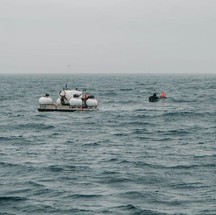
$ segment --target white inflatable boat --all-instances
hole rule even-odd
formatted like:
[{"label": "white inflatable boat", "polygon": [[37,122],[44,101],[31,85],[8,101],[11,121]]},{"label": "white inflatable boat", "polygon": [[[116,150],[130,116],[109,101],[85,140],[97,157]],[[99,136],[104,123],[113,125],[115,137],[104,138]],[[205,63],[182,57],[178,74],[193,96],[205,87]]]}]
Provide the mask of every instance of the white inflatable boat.
[{"label": "white inflatable boat", "polygon": [[95,98],[94,96],[89,93],[86,92],[86,90],[78,90],[80,89],[72,90],[68,89],[67,86],[64,89],[59,92],[59,96],[55,103],[53,100],[49,95],[48,93],[45,93],[45,95],[39,99],[39,104],[38,111],[86,111],[97,110],[98,108],[98,102]]}]

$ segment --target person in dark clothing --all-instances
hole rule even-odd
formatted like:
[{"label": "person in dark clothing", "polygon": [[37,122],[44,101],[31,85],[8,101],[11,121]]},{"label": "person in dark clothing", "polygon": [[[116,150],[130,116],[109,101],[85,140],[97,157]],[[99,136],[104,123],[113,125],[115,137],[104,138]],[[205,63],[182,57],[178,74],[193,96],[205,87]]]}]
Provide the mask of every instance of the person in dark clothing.
[{"label": "person in dark clothing", "polygon": [[63,105],[65,105],[65,100],[68,100],[65,95],[64,95],[60,97],[61,103]]},{"label": "person in dark clothing", "polygon": [[155,92],[153,95],[149,97],[149,102],[154,102],[159,100],[159,98]]}]

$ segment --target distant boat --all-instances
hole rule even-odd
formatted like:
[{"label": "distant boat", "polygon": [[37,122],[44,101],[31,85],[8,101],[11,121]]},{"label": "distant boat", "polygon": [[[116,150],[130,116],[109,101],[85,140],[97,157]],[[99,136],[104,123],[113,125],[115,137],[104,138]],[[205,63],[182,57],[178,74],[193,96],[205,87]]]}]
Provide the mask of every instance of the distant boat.
[{"label": "distant boat", "polygon": [[60,89],[59,96],[56,102],[53,102],[53,99],[48,95],[50,94],[46,93],[39,100],[39,104],[38,111],[66,111],[70,112],[77,111],[87,111],[98,110],[98,102],[95,98],[94,96],[89,93],[87,93],[85,89],[82,90],[78,89],[72,90],[68,89],[66,84],[66,87],[61,90]]},{"label": "distant boat", "polygon": [[157,102],[161,99],[166,99],[167,98],[165,92],[162,92],[159,98],[155,92],[152,96],[149,97],[149,102]]}]

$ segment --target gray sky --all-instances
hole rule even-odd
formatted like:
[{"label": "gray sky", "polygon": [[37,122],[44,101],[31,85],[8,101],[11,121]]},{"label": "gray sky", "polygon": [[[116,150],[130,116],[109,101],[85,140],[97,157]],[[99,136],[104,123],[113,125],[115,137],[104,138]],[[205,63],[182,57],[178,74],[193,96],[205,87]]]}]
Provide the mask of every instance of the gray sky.
[{"label": "gray sky", "polygon": [[212,73],[216,73],[216,0],[0,0],[0,73],[91,73],[136,73]]}]

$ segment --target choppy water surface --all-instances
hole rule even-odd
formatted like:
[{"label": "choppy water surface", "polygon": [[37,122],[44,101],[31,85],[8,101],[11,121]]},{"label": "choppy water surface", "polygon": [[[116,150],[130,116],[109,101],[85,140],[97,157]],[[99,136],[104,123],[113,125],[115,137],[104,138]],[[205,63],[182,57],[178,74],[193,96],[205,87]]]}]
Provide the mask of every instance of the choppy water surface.
[{"label": "choppy water surface", "polygon": [[[215,110],[216,106],[215,94],[216,90],[216,76],[207,76],[129,75],[96,75],[40,76],[20,75],[2,76],[0,80],[1,87],[0,96],[1,100],[0,131],[0,183],[1,187],[0,198],[0,214],[12,215],[23,214],[82,214],[86,215],[101,214],[150,214],[154,215],[183,214],[211,215],[216,214],[216,118]],[[66,83],[70,88],[84,87],[100,101],[99,111],[91,112],[41,112],[37,112],[38,100],[44,92],[48,92],[55,101],[58,96],[58,92]],[[148,97],[154,93],[165,91],[169,99],[155,103],[148,103]]]}]

